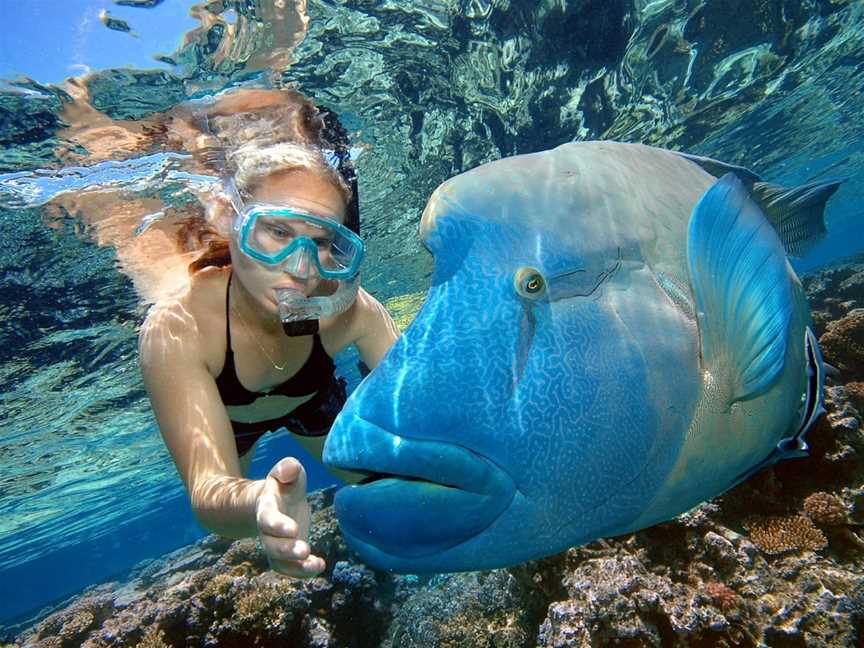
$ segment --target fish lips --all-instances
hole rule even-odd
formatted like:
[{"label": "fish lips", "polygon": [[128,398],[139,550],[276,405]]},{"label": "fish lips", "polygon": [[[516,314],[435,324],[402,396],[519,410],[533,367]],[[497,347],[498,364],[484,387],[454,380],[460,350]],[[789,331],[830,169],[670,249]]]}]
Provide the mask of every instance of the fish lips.
[{"label": "fish lips", "polygon": [[481,534],[509,507],[517,488],[509,475],[483,456],[453,443],[401,437],[359,417],[339,417],[328,438],[323,457],[325,464],[338,468],[368,473],[369,477],[359,484],[344,486],[335,496],[335,512],[345,538],[352,547],[371,564],[389,563],[388,556],[400,561],[425,558],[442,553]]}]

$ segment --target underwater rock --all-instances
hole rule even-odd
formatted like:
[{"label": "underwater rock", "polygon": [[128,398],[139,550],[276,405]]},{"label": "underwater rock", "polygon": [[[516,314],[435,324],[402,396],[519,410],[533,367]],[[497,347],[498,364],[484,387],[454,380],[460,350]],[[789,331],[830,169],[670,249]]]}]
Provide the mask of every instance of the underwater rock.
[{"label": "underwater rock", "polygon": [[569,595],[568,600],[551,604],[547,618],[540,627],[537,645],[550,648],[569,645],[592,646],[615,645],[622,642],[637,646],[667,646],[676,634],[698,638],[703,628],[719,632],[728,629],[729,623],[718,610],[700,602],[686,583],[676,582],[667,575],[652,573],[636,554],[624,554],[584,561],[563,579]]},{"label": "underwater rock", "polygon": [[74,646],[224,646],[277,645],[333,647],[338,646],[378,646],[383,638],[392,603],[404,598],[399,589],[407,579],[373,572],[362,565],[349,562],[343,546],[332,533],[337,527],[332,515],[332,489],[310,495],[313,512],[313,531],[309,540],[316,548],[326,546],[330,575],[305,581],[281,578],[268,570],[266,559],[253,538],[232,542],[210,536],[197,543],[136,567],[124,583],[110,583],[86,590],[71,605],[55,612],[18,638],[16,645],[45,647]]},{"label": "underwater rock", "polygon": [[846,383],[845,390],[853,405],[859,410],[864,409],[864,382],[855,382]]},{"label": "underwater rock", "polygon": [[460,646],[510,648],[526,648],[534,645],[537,621],[532,618],[531,594],[525,590],[513,575],[503,570],[487,572],[475,572],[443,576],[433,580],[427,587],[408,599],[395,615],[390,628],[387,648],[424,648],[430,646]]},{"label": "underwater rock", "polygon": [[842,318],[852,309],[864,307],[864,264],[856,259],[851,261],[839,263],[801,278],[811,307],[817,336],[821,337],[824,333],[828,322]]},{"label": "underwater rock", "polygon": [[848,312],[844,317],[828,324],[825,333],[820,337],[820,342],[826,361],[834,365],[850,380],[864,380],[864,308],[857,308]]}]

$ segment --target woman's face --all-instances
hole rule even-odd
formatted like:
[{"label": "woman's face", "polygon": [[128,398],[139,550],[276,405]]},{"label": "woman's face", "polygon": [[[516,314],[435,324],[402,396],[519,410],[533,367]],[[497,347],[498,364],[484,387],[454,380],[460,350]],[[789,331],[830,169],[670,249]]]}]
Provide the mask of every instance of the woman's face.
[{"label": "woman's face", "polygon": [[[307,213],[344,223],[346,206],[341,193],[328,179],[312,171],[294,171],[286,173],[279,173],[268,175],[255,186],[250,202],[286,205]],[[256,303],[268,312],[278,312],[277,289],[292,288],[300,291],[309,296],[324,288],[323,281],[314,270],[307,278],[297,277],[282,270],[280,266],[270,267],[249,257],[240,250],[236,239],[233,235],[230,242],[233,272]]]}]

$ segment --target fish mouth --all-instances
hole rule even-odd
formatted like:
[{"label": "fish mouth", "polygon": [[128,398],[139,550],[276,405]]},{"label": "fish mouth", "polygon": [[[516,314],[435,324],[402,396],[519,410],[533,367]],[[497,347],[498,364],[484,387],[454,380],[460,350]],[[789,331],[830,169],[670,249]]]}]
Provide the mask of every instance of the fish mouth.
[{"label": "fish mouth", "polygon": [[380,555],[402,559],[418,559],[438,554],[470,540],[490,526],[512,502],[516,489],[513,480],[502,470],[486,458],[466,448],[448,442],[407,438],[390,432],[357,416],[340,417],[328,436],[323,457],[325,465],[365,474],[360,483],[343,487],[336,493],[335,506],[337,519],[348,543],[372,564],[380,563]]}]

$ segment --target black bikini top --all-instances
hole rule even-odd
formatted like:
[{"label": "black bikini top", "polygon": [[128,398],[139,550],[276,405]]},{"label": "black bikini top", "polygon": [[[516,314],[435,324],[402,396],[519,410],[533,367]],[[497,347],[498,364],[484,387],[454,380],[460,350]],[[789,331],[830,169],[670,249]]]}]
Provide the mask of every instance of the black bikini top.
[{"label": "black bikini top", "polygon": [[242,385],[237,375],[231,339],[229,308],[231,277],[230,275],[226,292],[226,353],[223,368],[216,380],[216,384],[223,403],[227,406],[236,406],[249,405],[262,396],[277,395],[296,397],[308,396],[330,387],[334,380],[335,364],[324,348],[319,335],[315,333],[313,339],[313,346],[310,356],[298,371],[282,383],[265,392],[251,392]]}]

